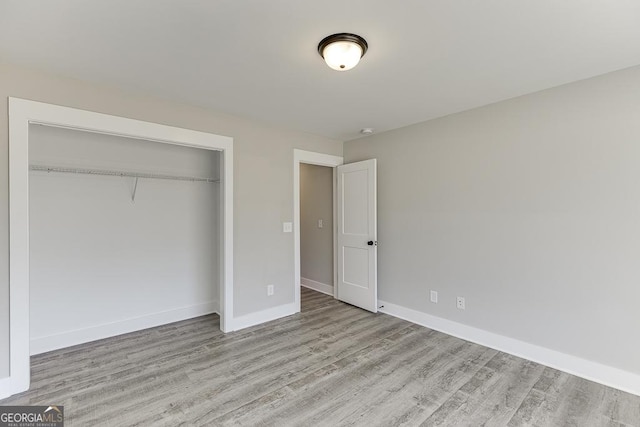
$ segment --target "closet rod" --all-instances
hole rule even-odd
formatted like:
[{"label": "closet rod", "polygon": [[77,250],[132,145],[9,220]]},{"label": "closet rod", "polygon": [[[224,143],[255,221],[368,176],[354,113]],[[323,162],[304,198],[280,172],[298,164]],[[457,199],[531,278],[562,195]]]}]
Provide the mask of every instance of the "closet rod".
[{"label": "closet rod", "polygon": [[29,171],[36,171],[60,173],[67,173],[106,176],[112,176],[138,178],[158,179],[184,181],[196,182],[219,183],[219,180],[208,178],[168,175],[162,174],[140,173],[94,169],[67,168],[63,167],[55,167],[39,165],[29,165]]}]

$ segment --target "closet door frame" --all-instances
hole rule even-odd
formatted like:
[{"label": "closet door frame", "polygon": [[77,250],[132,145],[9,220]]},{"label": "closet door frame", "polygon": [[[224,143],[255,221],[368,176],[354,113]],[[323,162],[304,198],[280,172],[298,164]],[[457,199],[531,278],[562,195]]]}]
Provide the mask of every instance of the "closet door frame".
[{"label": "closet door frame", "polygon": [[220,318],[220,327],[223,332],[233,332],[233,139],[229,137],[100,113],[9,97],[9,252],[10,256],[9,273],[9,322],[10,374],[8,378],[0,380],[0,399],[29,389],[30,382],[29,279],[29,125],[34,124],[65,128],[183,146],[221,151],[221,235]]}]

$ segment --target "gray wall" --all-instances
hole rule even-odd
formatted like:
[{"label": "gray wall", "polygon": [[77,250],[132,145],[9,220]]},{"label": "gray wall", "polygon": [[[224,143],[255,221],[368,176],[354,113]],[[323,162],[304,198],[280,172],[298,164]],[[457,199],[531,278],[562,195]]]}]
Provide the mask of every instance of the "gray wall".
[{"label": "gray wall", "polygon": [[[379,298],[392,303],[640,374],[640,342],[637,338],[640,321],[637,307],[640,291],[640,66],[435,120],[345,143],[344,154],[347,163],[369,158],[378,158]],[[466,296],[466,311],[455,309],[455,296]],[[439,291],[440,303],[429,303],[429,289]]]},{"label": "gray wall", "polygon": [[[301,262],[301,277],[328,285],[333,287],[333,168],[306,164],[300,164],[300,222],[301,244],[300,248]],[[318,229],[318,220],[323,220],[323,227]]]},{"label": "gray wall", "polygon": [[[234,239],[234,303],[235,315],[241,315],[293,302],[294,298],[293,245],[293,234],[282,232],[282,221],[292,221],[293,209],[292,180],[293,148],[342,156],[342,142],[312,135],[268,126],[257,122],[178,103],[166,101],[141,94],[60,77],[6,64],[0,66],[0,105],[0,378],[8,376],[8,114],[6,97],[11,96],[56,104],[230,136],[234,138]],[[266,284],[275,284],[275,296],[266,297]]]},{"label": "gray wall", "polygon": [[[32,351],[41,338],[52,337],[63,346],[69,343],[58,336],[80,330],[100,331],[97,327],[163,313],[219,304],[219,184],[182,181],[139,179],[134,203],[131,199],[134,180],[129,178],[52,173],[32,171],[30,175],[30,331]],[[219,178],[219,152],[44,126],[30,125],[29,158],[31,164],[51,166],[105,169],[185,176]]]}]

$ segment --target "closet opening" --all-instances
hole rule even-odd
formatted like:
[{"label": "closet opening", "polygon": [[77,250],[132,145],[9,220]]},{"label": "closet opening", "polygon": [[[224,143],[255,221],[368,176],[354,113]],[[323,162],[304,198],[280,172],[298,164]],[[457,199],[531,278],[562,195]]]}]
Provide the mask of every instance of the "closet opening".
[{"label": "closet opening", "polygon": [[[3,393],[8,396],[28,390],[30,383],[30,354],[54,349],[215,312],[219,313],[219,328],[225,333],[233,330],[233,139],[229,137],[110,115],[9,97],[9,314],[0,323],[8,326],[8,341],[0,334],[0,347],[9,348],[9,377],[5,379]],[[31,310],[47,310],[42,318],[34,319]]]},{"label": "closet opening", "polygon": [[[212,313],[219,313],[220,296],[220,151],[158,143],[150,141],[62,128],[31,124],[29,129],[30,329],[30,351],[32,355]],[[217,316],[212,318],[212,327],[220,327]]]}]

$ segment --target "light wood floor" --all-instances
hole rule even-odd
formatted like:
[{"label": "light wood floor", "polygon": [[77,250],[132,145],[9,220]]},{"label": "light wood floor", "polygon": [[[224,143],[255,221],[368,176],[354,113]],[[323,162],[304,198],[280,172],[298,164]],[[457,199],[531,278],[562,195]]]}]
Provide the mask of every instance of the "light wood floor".
[{"label": "light wood floor", "polygon": [[207,316],[44,354],[32,357],[32,389],[26,393],[1,401],[0,405],[64,404],[67,426],[193,425],[356,426],[436,425],[455,426],[495,425],[500,426],[640,426],[640,398],[515,357],[382,314],[374,315],[304,288],[302,292],[303,313],[227,335],[220,333],[217,316]]}]

